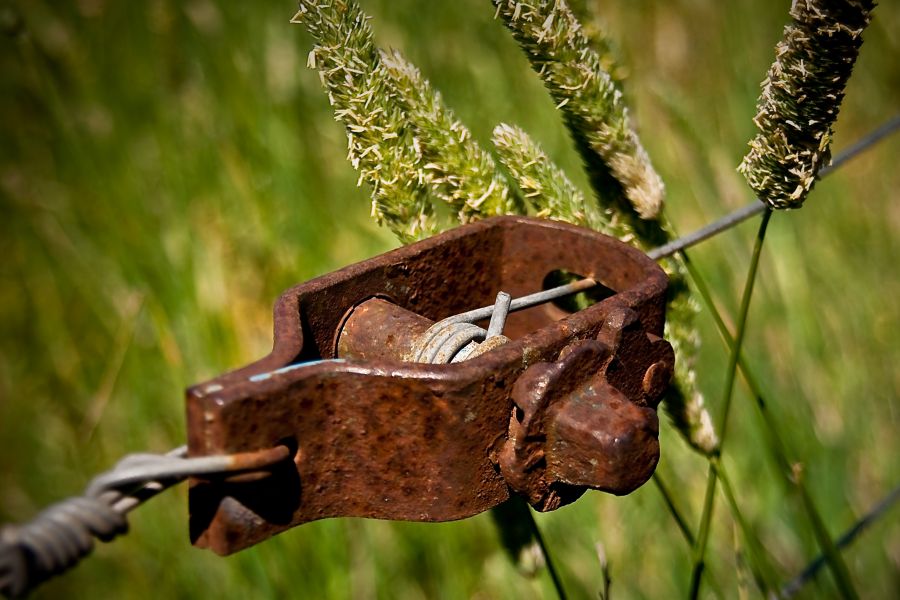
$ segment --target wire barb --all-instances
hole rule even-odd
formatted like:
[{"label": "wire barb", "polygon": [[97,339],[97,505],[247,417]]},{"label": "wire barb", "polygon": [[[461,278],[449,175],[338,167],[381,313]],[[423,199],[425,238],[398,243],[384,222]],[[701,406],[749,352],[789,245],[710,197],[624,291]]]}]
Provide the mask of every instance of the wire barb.
[{"label": "wire barb", "polygon": [[267,470],[290,457],[291,452],[286,446],[280,445],[270,449],[247,453],[187,458],[187,446],[179,447],[166,454],[134,454],[126,456],[110,470],[94,478],[81,496],[69,498],[49,507],[28,523],[0,527],[0,593],[9,598],[21,597],[46,580],[71,568],[92,552],[95,538],[107,542],[126,532],[128,527],[125,515],[145,501],[188,477],[206,477],[225,476]]}]

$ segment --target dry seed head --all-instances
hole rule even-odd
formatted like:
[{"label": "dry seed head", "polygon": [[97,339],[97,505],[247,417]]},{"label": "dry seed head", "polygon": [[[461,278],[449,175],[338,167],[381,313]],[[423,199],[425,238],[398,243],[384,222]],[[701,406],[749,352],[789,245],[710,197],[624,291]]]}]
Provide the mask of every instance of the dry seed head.
[{"label": "dry seed head", "polygon": [[587,209],[583,195],[568,178],[562,170],[550,160],[541,147],[520,128],[501,123],[493,131],[493,142],[501,161],[536,210],[538,216],[594,228],[607,234],[619,237],[631,233],[624,228],[617,229],[600,211]]},{"label": "dry seed head", "polygon": [[756,194],[772,208],[795,208],[801,206],[816,180],[820,169],[831,161],[830,146],[833,135],[832,126],[837,117],[846,86],[862,42],[861,34],[870,21],[875,2],[871,0],[795,0],[790,11],[792,21],[785,29],[783,38],[776,47],[776,58],[764,82],[754,121],[760,131],[749,143],[750,149],[738,168]]},{"label": "dry seed head", "polygon": [[674,383],[664,401],[664,408],[681,434],[692,447],[706,455],[713,453],[718,447],[719,441],[703,397],[696,382],[696,366],[700,345],[700,338],[695,325],[695,318],[699,311],[699,305],[690,293],[687,283],[687,269],[681,259],[669,258],[660,263],[670,278],[670,290],[664,336],[671,344],[676,355]]},{"label": "dry seed head", "polygon": [[[664,187],[633,129],[621,95],[571,10],[563,0],[538,0],[530,4],[508,0],[493,0],[499,14],[524,50],[563,114],[570,129],[585,142],[580,149],[589,154],[586,158],[590,164],[605,167],[621,187],[633,210],[643,219],[655,219],[659,214],[663,203]],[[597,190],[605,201],[616,193],[609,190]]]},{"label": "dry seed head", "polygon": [[463,123],[459,121],[416,67],[410,63],[397,50],[382,53],[381,60],[408,109],[407,115],[415,130],[415,139],[422,152],[425,173],[435,195],[447,202],[458,213],[460,221],[464,223],[478,217],[522,212],[523,208],[518,198],[511,193],[504,177],[496,168],[493,158],[479,146]]},{"label": "dry seed head", "polygon": [[372,213],[379,222],[388,225],[402,241],[408,241],[433,234],[437,229],[425,176],[422,172],[421,158],[416,150],[412,130],[403,112],[402,102],[382,63],[366,18],[355,2],[338,0],[300,0],[298,12],[291,22],[303,24],[317,42],[307,62],[317,69],[335,112],[335,118],[346,126],[348,138],[348,159],[360,175],[359,182],[367,182],[372,188]]},{"label": "dry seed head", "polygon": [[[603,216],[617,237],[646,250],[669,240],[670,234],[659,217],[663,201],[664,187],[632,127],[620,92],[564,0],[536,0],[530,4],[508,0],[493,0],[499,15],[521,46],[557,104],[585,161],[602,205]],[[676,352],[675,384],[663,403],[673,422],[690,445],[704,453],[712,452],[718,442],[710,417],[696,384],[694,366],[699,348],[699,340],[694,323],[699,307],[690,294],[685,265],[679,257],[663,263],[671,281],[667,335]],[[617,184],[615,189],[608,189],[610,176]],[[628,202],[621,200],[623,190]]]},{"label": "dry seed head", "polygon": [[[499,157],[527,198],[536,207],[539,216],[590,227],[624,241],[647,247],[653,243],[641,243],[630,224],[631,220],[610,209],[598,213],[585,206],[583,195],[523,130],[502,123],[494,129],[493,140]],[[665,400],[664,407],[678,430],[692,447],[708,455],[716,449],[718,441],[711,418],[697,385],[695,367],[700,341],[694,323],[699,307],[686,284],[686,269],[681,259],[671,258],[662,263],[672,283],[666,327],[666,336],[676,353],[675,383]]]}]

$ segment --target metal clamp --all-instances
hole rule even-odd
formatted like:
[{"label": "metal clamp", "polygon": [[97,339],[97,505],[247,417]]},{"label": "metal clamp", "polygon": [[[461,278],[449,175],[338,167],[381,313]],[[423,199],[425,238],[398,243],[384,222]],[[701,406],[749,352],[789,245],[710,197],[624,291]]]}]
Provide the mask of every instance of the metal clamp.
[{"label": "metal clamp", "polygon": [[[296,449],[291,463],[260,482],[194,481],[190,492],[192,541],[224,555],[239,550],[298,524],[322,518],[348,516],[417,521],[447,521],[480,514],[519,492],[540,510],[550,510],[576,499],[587,487],[625,494],[649,479],[659,457],[655,407],[668,384],[674,361],[671,348],[662,338],[667,278],[658,265],[637,250],[599,233],[560,223],[521,217],[500,217],[470,224],[288,289],[275,306],[275,348],[265,359],[187,390],[189,456],[250,451],[282,444]],[[512,309],[522,308],[521,297],[542,289],[549,274],[561,269],[592,278],[614,292],[588,308],[571,314],[551,302],[509,314],[504,328],[480,323],[498,309],[470,310],[493,303],[499,289],[513,296]],[[501,329],[508,342],[489,342],[488,333]],[[451,331],[446,322],[468,323]],[[477,349],[469,343],[486,338]]]}]

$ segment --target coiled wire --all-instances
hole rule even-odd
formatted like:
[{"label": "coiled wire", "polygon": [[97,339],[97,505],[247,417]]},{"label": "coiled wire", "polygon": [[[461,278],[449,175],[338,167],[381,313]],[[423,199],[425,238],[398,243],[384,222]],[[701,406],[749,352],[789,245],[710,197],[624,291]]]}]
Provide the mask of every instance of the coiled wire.
[{"label": "coiled wire", "polygon": [[[466,320],[462,320],[460,315],[455,315],[437,322],[424,333],[413,349],[412,360],[416,362],[435,364],[444,364],[461,362],[477,356],[509,341],[502,333],[512,300],[510,294],[500,291],[489,313],[479,317],[477,311],[462,314]],[[490,320],[487,330],[470,322],[490,315]]]}]

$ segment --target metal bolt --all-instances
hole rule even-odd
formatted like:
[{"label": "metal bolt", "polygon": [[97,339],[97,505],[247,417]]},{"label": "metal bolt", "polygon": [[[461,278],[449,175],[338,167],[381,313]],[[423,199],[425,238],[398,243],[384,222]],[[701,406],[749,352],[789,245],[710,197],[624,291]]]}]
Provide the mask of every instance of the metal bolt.
[{"label": "metal bolt", "polygon": [[643,377],[642,384],[642,388],[645,398],[654,398],[660,396],[667,388],[672,377],[673,367],[670,363],[663,361],[659,361],[654,363],[648,368]]}]

